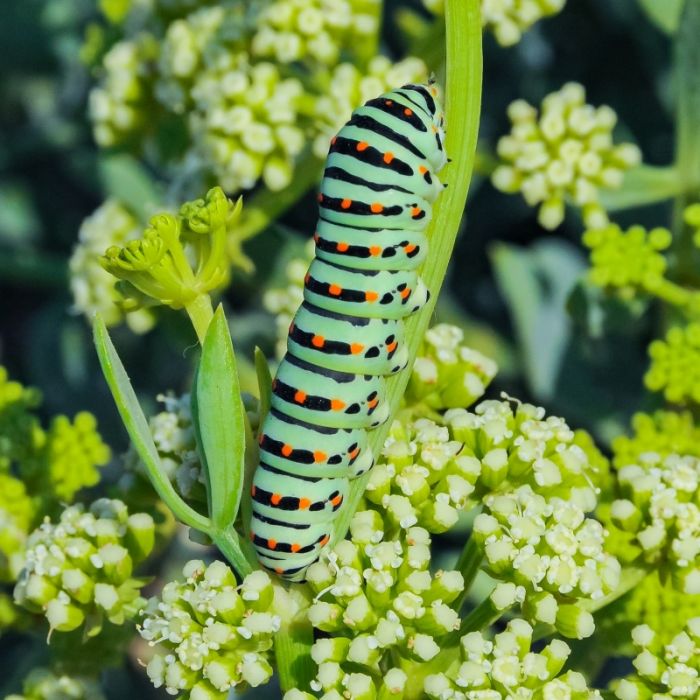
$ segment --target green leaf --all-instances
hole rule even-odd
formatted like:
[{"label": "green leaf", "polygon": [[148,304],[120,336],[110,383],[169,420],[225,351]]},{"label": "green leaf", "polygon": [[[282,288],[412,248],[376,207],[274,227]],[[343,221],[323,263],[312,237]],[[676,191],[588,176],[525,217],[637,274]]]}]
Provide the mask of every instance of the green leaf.
[{"label": "green leaf", "polygon": [[183,501],[168,478],[163,468],[147,422],[126,372],[120,360],[101,317],[96,315],[93,328],[94,340],[102,370],[116,404],[124,425],[153,485],[154,489],[178,519],[191,527],[206,532],[210,529],[211,523],[208,518],[198,513]]},{"label": "green leaf", "polygon": [[123,204],[144,222],[152,215],[160,204],[162,199],[161,193],[148,172],[134,157],[126,154],[104,156],[99,162],[99,175],[104,188],[110,197],[114,198]]},{"label": "green leaf", "polygon": [[645,165],[641,165],[632,169],[625,174],[622,186],[617,190],[601,190],[601,202],[606,211],[613,211],[653,204],[673,198],[683,191],[683,184],[678,171],[674,166],[660,167]]},{"label": "green leaf", "polygon": [[519,343],[527,380],[534,395],[539,399],[549,399],[553,394],[571,331],[571,323],[565,308],[565,302],[572,288],[585,267],[582,257],[573,245],[554,239],[546,239],[536,242],[529,250],[501,243],[491,249],[491,259],[494,266],[497,283],[509,307]]},{"label": "green leaf", "polygon": [[651,21],[658,26],[661,30],[670,35],[675,34],[678,29],[683,5],[683,0],[639,0],[641,6]]},{"label": "green leaf", "polygon": [[700,193],[700,15],[700,0],[685,0],[676,45],[677,76],[676,83],[678,94],[677,121],[677,160],[680,177],[689,197],[696,198]]},{"label": "green leaf", "polygon": [[226,317],[220,305],[216,311],[207,331],[202,348],[202,354],[198,368],[195,392],[196,399],[195,404],[197,430],[208,482],[210,516],[215,528],[224,529],[232,526],[238,511],[243,485],[245,448],[244,408],[241,398],[235,356]]},{"label": "green leaf", "polygon": [[272,376],[265,355],[259,347],[255,347],[255,365],[258,383],[260,406],[259,410],[260,420],[261,425],[270,410],[271,402],[271,392]]}]

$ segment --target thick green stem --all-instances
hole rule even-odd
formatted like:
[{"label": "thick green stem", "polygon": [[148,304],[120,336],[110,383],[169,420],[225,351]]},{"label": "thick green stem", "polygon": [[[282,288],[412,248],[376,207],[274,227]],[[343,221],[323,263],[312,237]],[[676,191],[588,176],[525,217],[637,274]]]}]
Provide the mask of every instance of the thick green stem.
[{"label": "thick green stem", "polygon": [[463,575],[464,581],[464,589],[461,595],[453,602],[452,607],[457,611],[461,610],[463,604],[471,588],[471,586],[479,570],[483,555],[475,539],[472,534],[465,545],[456,564],[455,569]]},{"label": "thick green stem", "polygon": [[693,237],[693,231],[683,222],[683,211],[687,205],[700,200],[700,40],[700,0],[685,0],[677,35],[676,44],[677,122],[676,164],[684,192],[676,198],[674,209],[674,251],[676,255],[677,278],[682,283],[696,279]]},{"label": "thick green stem", "polygon": [[189,316],[200,343],[202,344],[206,335],[207,330],[213,317],[213,311],[211,299],[208,294],[200,294],[193,301],[187,304],[185,308]]},{"label": "thick green stem", "polygon": [[504,615],[508,608],[501,608],[495,605],[491,597],[489,597],[480,604],[467,615],[462,621],[459,629],[443,637],[440,643],[441,647],[449,647],[458,644],[461,638],[465,635],[471,632],[485,630],[493,624]]},{"label": "thick green stem", "polygon": [[[407,321],[405,334],[409,356],[408,369],[387,381],[387,403],[390,408],[390,419],[380,428],[371,433],[370,444],[375,455],[379,454],[400,404],[410,376],[410,369],[432,316],[460,226],[473,169],[480,117],[482,77],[482,38],[479,0],[446,0],[447,97],[446,112],[448,132],[446,150],[453,162],[446,169],[445,181],[449,186],[437,201],[428,231],[431,251],[422,276],[431,293],[431,298],[421,312]],[[367,485],[369,473],[354,480],[344,508],[334,526],[333,541],[344,538]]]}]

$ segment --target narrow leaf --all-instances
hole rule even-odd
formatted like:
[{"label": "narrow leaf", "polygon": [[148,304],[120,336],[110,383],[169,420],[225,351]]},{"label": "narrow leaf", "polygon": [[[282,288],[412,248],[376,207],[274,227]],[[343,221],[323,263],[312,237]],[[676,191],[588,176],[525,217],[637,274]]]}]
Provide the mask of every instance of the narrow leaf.
[{"label": "narrow leaf", "polygon": [[104,323],[98,314],[94,323],[94,340],[101,367],[125,427],[137,452],[143,463],[154,489],[179,520],[193,528],[206,532],[211,526],[209,519],[198,513],[183,501],[176,491],[164,471],[147,422],[126,372],[112,343]]},{"label": "narrow leaf", "polygon": [[145,221],[154,213],[161,200],[161,195],[155,183],[148,172],[134,157],[127,154],[105,156],[99,160],[99,175],[105,189],[110,195],[125,205],[136,215],[141,219]]},{"label": "narrow leaf", "polygon": [[571,323],[565,308],[565,302],[585,266],[580,254],[572,245],[556,240],[544,240],[526,250],[502,243],[494,247],[491,256],[498,285],[508,305],[516,331],[528,381],[535,396],[542,399],[551,397],[555,388],[565,350],[570,337]]},{"label": "narrow leaf", "polygon": [[240,388],[232,342],[223,308],[219,306],[209,327],[202,348],[202,354],[198,369],[196,387],[196,419],[202,455],[207,473],[210,515],[215,528],[222,529],[232,526],[237,513],[242,491],[244,468],[245,442],[244,409],[240,394]]},{"label": "narrow leaf", "polygon": [[271,403],[271,391],[272,378],[268,363],[262,350],[257,346],[255,349],[255,365],[258,382],[259,396],[260,403],[259,412],[261,425],[270,409]]}]

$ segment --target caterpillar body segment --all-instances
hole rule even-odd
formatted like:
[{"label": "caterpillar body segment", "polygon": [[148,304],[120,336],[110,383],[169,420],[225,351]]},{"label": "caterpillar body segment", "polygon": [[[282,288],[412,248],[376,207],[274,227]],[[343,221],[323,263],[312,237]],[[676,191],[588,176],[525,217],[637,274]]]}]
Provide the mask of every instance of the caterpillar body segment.
[{"label": "caterpillar body segment", "polygon": [[417,271],[429,251],[424,231],[432,216],[432,205],[444,187],[436,176],[447,160],[444,148],[444,116],[435,84],[405,86],[371,100],[359,108],[331,142],[319,198],[319,221],[314,237],[317,253],[305,278],[303,302],[290,325],[286,354],[278,369],[272,388],[271,408],[260,429],[260,461],[253,478],[251,539],[262,566],[293,582],[304,580],[305,572],[329,543],[334,521],[347,499],[349,480],[370,469],[374,460],[368,445],[368,433],[388,418],[384,376],[401,371],[408,361],[402,320],[422,307],[430,295]]}]

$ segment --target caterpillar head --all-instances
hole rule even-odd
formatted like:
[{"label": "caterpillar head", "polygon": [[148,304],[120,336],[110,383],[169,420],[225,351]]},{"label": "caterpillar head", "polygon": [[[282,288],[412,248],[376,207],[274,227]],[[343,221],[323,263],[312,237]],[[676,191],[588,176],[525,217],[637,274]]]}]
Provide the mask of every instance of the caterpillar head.
[{"label": "caterpillar head", "polygon": [[413,93],[412,98],[418,103],[424,106],[426,112],[431,118],[431,122],[428,126],[435,135],[436,148],[428,155],[428,160],[434,172],[439,172],[448,161],[444,146],[445,140],[445,115],[442,103],[442,91],[433,78],[426,84],[410,84],[403,87],[404,90],[409,90]]}]

